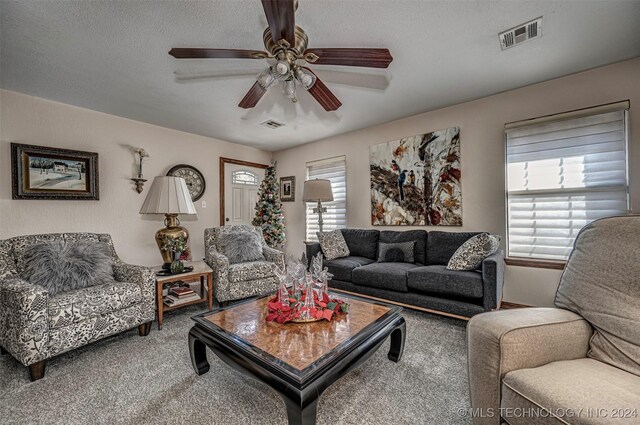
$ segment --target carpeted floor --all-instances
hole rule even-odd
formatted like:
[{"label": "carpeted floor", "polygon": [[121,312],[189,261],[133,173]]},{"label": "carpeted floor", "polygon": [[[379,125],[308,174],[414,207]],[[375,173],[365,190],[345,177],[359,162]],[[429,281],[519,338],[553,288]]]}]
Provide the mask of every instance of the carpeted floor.
[{"label": "carpeted floor", "polygon": [[[200,311],[193,308],[180,310],[166,317],[164,329],[158,332],[155,322],[149,337],[139,337],[135,329],[59,356],[48,361],[45,378],[31,384],[26,369],[9,355],[0,357],[0,424],[170,424],[279,425],[287,423],[285,406],[278,394],[267,386],[233,370],[208,351],[211,372],[199,377],[192,371],[187,344],[187,334],[191,324],[190,316]],[[407,310],[402,313],[407,321],[407,336],[404,355],[398,365],[387,359],[388,341],[366,362],[327,389],[320,398],[317,424],[394,424],[459,425],[470,424],[469,420],[458,415],[458,409],[469,407],[465,345],[465,322]]]}]

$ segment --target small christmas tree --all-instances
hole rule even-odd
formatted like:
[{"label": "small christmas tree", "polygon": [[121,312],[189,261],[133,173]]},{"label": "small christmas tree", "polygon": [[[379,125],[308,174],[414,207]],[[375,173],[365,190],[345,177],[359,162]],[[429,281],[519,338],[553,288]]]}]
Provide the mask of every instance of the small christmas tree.
[{"label": "small christmas tree", "polygon": [[276,177],[276,164],[274,161],[265,171],[265,177],[262,182],[258,194],[259,198],[255,208],[256,212],[252,224],[255,226],[261,226],[267,245],[273,248],[279,248],[284,246],[285,240],[285,232],[284,217],[282,209],[282,205],[279,195],[279,184]]}]

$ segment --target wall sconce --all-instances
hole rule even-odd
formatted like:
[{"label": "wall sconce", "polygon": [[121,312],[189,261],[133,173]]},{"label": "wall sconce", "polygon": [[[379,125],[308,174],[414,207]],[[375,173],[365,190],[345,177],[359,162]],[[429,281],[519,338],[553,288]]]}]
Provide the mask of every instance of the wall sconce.
[{"label": "wall sconce", "polygon": [[149,157],[149,154],[142,148],[136,148],[134,151],[139,158],[138,163],[138,170],[137,177],[130,179],[135,182],[135,189],[138,194],[142,193],[143,191],[144,184],[147,180],[143,178],[142,166],[143,162],[143,158]]}]

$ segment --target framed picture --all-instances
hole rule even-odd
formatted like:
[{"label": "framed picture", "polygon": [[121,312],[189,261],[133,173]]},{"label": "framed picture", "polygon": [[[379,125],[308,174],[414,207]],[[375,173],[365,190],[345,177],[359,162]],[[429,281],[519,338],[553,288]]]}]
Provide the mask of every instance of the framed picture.
[{"label": "framed picture", "polygon": [[280,177],[280,198],[282,202],[295,202],[295,176],[290,176],[286,177]]},{"label": "framed picture", "polygon": [[98,170],[98,153],[96,153],[22,144],[11,143],[12,173],[12,199],[19,199],[86,200],[99,200]]}]

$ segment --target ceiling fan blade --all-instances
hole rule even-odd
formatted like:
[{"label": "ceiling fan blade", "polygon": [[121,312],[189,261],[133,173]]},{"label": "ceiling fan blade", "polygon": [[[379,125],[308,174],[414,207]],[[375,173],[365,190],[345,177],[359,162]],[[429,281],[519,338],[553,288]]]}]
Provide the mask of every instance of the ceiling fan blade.
[{"label": "ceiling fan blade", "polygon": [[222,58],[251,59],[262,59],[268,57],[268,53],[263,51],[253,50],[229,49],[196,48],[172,48],[169,52],[170,55],[177,59],[192,59],[205,58],[209,59]]},{"label": "ceiling fan blade", "polygon": [[242,108],[247,109],[255,107],[256,105],[266,92],[266,90],[256,81],[251,88],[240,102],[238,106]]},{"label": "ceiling fan blade", "polygon": [[387,75],[362,72],[341,71],[329,69],[317,69],[315,71],[316,75],[322,78],[322,80],[328,83],[356,87],[378,90],[385,90],[389,84],[389,79]]},{"label": "ceiling fan blade", "polygon": [[337,65],[382,68],[387,68],[393,59],[388,49],[370,48],[316,48],[312,49],[307,49],[304,53],[304,57],[307,62],[317,65]]},{"label": "ceiling fan blade", "polygon": [[256,77],[261,71],[260,69],[239,69],[235,70],[216,71],[202,72],[197,72],[175,71],[174,74],[176,82],[182,83],[197,82],[209,80],[226,79],[251,78],[255,79]]},{"label": "ceiling fan blade", "polygon": [[[321,105],[326,111],[334,111],[338,109],[342,104],[339,100],[320,79],[316,75],[316,79],[314,84],[308,91]],[[315,75],[308,67],[302,67],[307,71]]]},{"label": "ceiling fan blade", "polygon": [[276,44],[280,39],[285,39],[291,46],[295,46],[295,0],[262,0],[262,3],[269,26],[273,40]]}]

